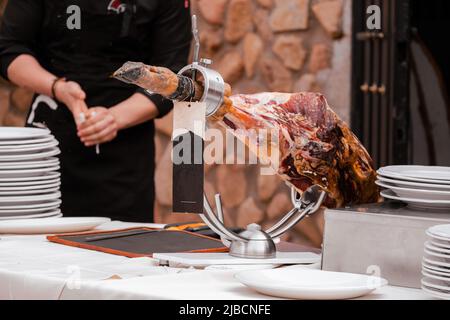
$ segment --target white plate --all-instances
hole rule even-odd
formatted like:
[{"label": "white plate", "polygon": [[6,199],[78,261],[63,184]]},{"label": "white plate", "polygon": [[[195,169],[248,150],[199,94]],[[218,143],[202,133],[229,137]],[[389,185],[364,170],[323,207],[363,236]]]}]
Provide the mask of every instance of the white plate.
[{"label": "white plate", "polygon": [[48,173],[58,171],[60,168],[60,166],[53,166],[55,167],[39,168],[35,169],[17,170],[0,170],[0,178],[10,178],[14,179],[21,178],[26,178],[40,176],[45,175]]},{"label": "white plate", "polygon": [[0,197],[0,209],[2,208],[3,204],[9,204],[7,205],[14,204],[29,203],[46,202],[49,200],[53,200],[58,199],[62,196],[60,192],[56,192],[51,194],[45,195],[28,196],[6,197]]},{"label": "white plate", "polygon": [[425,253],[431,257],[437,257],[443,259],[442,261],[450,263],[450,255],[443,253],[436,252],[431,250],[427,248],[424,249]]},{"label": "white plate", "polygon": [[401,166],[390,166],[378,169],[378,173],[382,175],[387,176],[391,174],[404,176],[410,178],[424,179],[428,180],[429,179],[450,181],[450,167],[426,166],[399,165]]},{"label": "white plate", "polygon": [[433,246],[441,248],[448,250],[450,250],[450,240],[448,241],[441,240],[434,238],[432,238],[431,241],[430,241]]},{"label": "white plate", "polygon": [[20,204],[16,204],[0,205],[0,209],[3,213],[4,212],[8,210],[18,210],[37,209],[41,209],[46,208],[44,209],[58,207],[63,202],[59,199],[55,199],[57,200],[52,200],[44,201],[36,203]]},{"label": "white plate", "polygon": [[450,241],[450,224],[445,224],[447,225],[437,225],[427,229],[426,234],[431,237],[442,241]]},{"label": "white plate", "polygon": [[57,180],[56,182],[37,185],[28,186],[8,187],[6,187],[0,186],[0,192],[5,192],[24,191],[29,191],[36,190],[39,192],[40,189],[44,189],[55,188],[59,187],[61,184],[61,182]]},{"label": "white plate", "polygon": [[21,140],[39,138],[45,137],[51,135],[51,133],[48,129],[32,128],[9,127],[0,127],[0,140]]},{"label": "white plate", "polygon": [[443,281],[449,284],[450,286],[450,275],[444,276],[433,274],[432,272],[428,272],[426,269],[422,269],[422,275],[425,277],[441,281]]},{"label": "white plate", "polygon": [[439,201],[442,200],[446,201],[450,201],[450,191],[431,190],[423,189],[417,189],[398,187],[387,184],[380,181],[376,181],[376,184],[381,187],[391,190],[398,196],[400,197],[417,199],[430,200],[435,200]]},{"label": "white plate", "polygon": [[50,142],[51,141],[56,139],[53,135],[48,135],[48,136],[40,138],[31,139],[11,140],[1,140],[0,138],[0,146],[15,146],[24,145],[37,144]]},{"label": "white plate", "polygon": [[48,158],[50,159],[46,159],[39,161],[32,161],[10,162],[0,162],[0,170],[9,170],[26,169],[41,168],[45,167],[58,166],[60,162],[58,158]]},{"label": "white plate", "polygon": [[381,168],[377,171],[379,175],[390,178],[419,182],[434,183],[450,185],[450,167],[443,167],[421,166],[390,166],[388,167]]},{"label": "white plate", "polygon": [[[60,184],[61,182],[59,178],[58,176],[58,178],[48,179],[50,180],[32,181],[16,182],[12,181],[6,182],[0,182],[0,188],[17,188],[36,187],[40,187],[41,185],[56,184],[56,183]],[[21,189],[24,190],[26,189]]]},{"label": "white plate", "polygon": [[444,291],[448,291],[449,294],[450,292],[450,285],[447,281],[437,280],[426,277],[422,279],[422,285],[423,285],[429,288],[436,289]]},{"label": "white plate", "polygon": [[388,282],[384,279],[372,276],[361,275],[345,273],[329,272],[317,270],[293,269],[286,269],[282,268],[281,269],[250,271],[247,271],[236,274],[235,278],[245,285],[263,294],[276,297],[298,299],[320,299],[324,300],[337,299],[348,299],[360,297],[368,294],[380,287],[387,285]]},{"label": "white plate", "polygon": [[4,155],[0,154],[0,162],[13,161],[33,160],[40,159],[44,159],[58,155],[61,153],[59,149],[60,148],[51,148],[53,149],[43,150],[40,152],[34,152],[29,154],[9,155]]},{"label": "white plate", "polygon": [[450,191],[450,185],[440,184],[436,184],[424,183],[409,181],[399,180],[395,180],[387,178],[382,176],[378,176],[378,181],[399,187],[403,187],[419,189],[435,190]]},{"label": "white plate", "polygon": [[436,257],[432,256],[434,257],[425,256],[423,259],[423,261],[427,263],[428,265],[435,266],[441,268],[450,268],[450,263],[446,262],[445,259],[443,259]]},{"label": "white plate", "polygon": [[444,275],[434,274],[436,273],[432,271],[428,271],[429,270],[425,269],[426,268],[422,269],[422,275],[429,278],[438,280],[445,281],[450,283],[450,274]]},{"label": "white plate", "polygon": [[450,210],[450,201],[445,201],[417,199],[411,198],[400,197],[396,195],[392,190],[385,190],[380,193],[384,198],[389,199],[400,201],[407,203],[409,207],[416,209],[423,210],[434,210],[441,211],[444,213],[448,213],[448,210]]},{"label": "white plate", "polygon": [[35,219],[40,218],[44,218],[61,216],[62,215],[60,209],[55,209],[51,210],[48,210],[41,213],[31,214],[16,215],[6,216],[1,216],[0,214],[0,221],[13,220]]},{"label": "white plate", "polygon": [[446,254],[450,255],[450,249],[443,248],[443,247],[436,246],[433,244],[434,243],[430,241],[425,243],[425,248],[439,253]]},{"label": "white plate", "polygon": [[434,271],[433,272],[445,275],[450,275],[450,268],[435,266],[437,265],[429,264],[428,262],[424,261],[422,263],[422,267],[430,271]]},{"label": "white plate", "polygon": [[0,191],[0,196],[15,196],[32,195],[36,195],[49,194],[54,193],[59,191],[59,187],[56,187],[52,188],[42,189],[42,188],[34,190],[16,191]]},{"label": "white plate", "polygon": [[58,146],[59,144],[57,140],[54,139],[49,142],[44,143],[27,145],[13,146],[0,146],[0,154],[7,154],[24,153],[28,153],[52,148]]},{"label": "white plate", "polygon": [[44,213],[49,211],[53,211],[60,208],[59,207],[60,203],[54,203],[53,206],[48,207],[44,208],[37,208],[17,209],[0,209],[0,217],[11,216],[15,216],[23,214],[23,215],[32,214],[39,214]]},{"label": "white plate", "polygon": [[48,172],[37,176],[21,177],[4,177],[0,178],[0,183],[2,182],[6,183],[21,182],[40,181],[53,180],[58,178],[62,175],[58,172]]},{"label": "white plate", "polygon": [[429,288],[423,285],[422,286],[422,290],[429,295],[433,297],[445,300],[450,300],[450,291],[449,293],[445,293],[441,291],[439,291],[435,289]]},{"label": "white plate", "polygon": [[88,217],[84,218],[57,218],[35,219],[30,219],[7,221],[0,222],[0,233],[5,234],[45,234],[64,233],[88,231],[91,230],[100,225],[112,221],[108,218],[93,218]]}]

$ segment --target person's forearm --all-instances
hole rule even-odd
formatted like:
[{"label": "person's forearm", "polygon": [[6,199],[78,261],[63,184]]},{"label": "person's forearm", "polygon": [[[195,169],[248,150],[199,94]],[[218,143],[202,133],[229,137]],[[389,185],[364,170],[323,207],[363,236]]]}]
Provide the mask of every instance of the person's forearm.
[{"label": "person's forearm", "polygon": [[44,69],[34,57],[30,55],[22,54],[15,59],[10,65],[7,70],[9,79],[15,84],[28,89],[36,93],[52,96],[52,86],[56,76]]},{"label": "person's forearm", "polygon": [[113,114],[118,124],[120,130],[135,126],[157,117],[159,113],[155,105],[146,97],[140,93],[136,93],[128,99],[113,107],[110,110]]}]

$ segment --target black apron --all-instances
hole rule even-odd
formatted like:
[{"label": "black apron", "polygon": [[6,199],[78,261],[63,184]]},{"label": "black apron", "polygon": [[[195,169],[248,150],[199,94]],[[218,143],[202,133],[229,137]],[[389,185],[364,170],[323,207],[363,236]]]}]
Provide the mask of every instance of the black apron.
[{"label": "black apron", "polygon": [[[152,121],[119,132],[117,138],[100,146],[100,155],[96,154],[95,147],[87,148],[79,141],[73,116],[65,105],[59,103],[57,109],[53,110],[44,103],[40,103],[35,110],[33,124],[40,123],[48,127],[60,143],[61,155],[60,154],[62,181],[61,189],[62,195],[62,211],[65,216],[104,216],[123,221],[138,222],[153,222],[154,184],[154,125]],[[124,14],[111,13],[103,6],[89,5],[101,2],[107,6],[108,1],[79,1],[82,8],[82,30],[73,32],[66,29],[66,7],[78,1],[65,1],[57,0],[46,13],[45,33],[49,44],[44,53],[44,66],[57,75],[66,77],[70,80],[77,81],[87,93],[87,103],[89,107],[97,106],[110,107],[130,97],[136,89],[109,78],[109,74],[130,57],[142,58],[132,53],[139,46],[123,35],[124,25]],[[99,66],[98,59],[106,59],[107,63]],[[126,27],[127,32],[134,32],[131,24]],[[51,50],[58,51],[59,55],[53,54]],[[92,55],[92,61],[85,58]]]}]

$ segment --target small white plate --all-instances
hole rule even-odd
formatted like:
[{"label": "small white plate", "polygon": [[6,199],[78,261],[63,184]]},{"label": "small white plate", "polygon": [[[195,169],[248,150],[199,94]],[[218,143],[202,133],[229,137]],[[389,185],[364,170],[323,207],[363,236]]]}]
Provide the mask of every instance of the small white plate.
[{"label": "small white plate", "polygon": [[31,139],[13,140],[0,140],[0,146],[15,146],[24,145],[37,144],[46,143],[51,141],[55,139],[53,135],[48,135],[48,136],[40,138]]},{"label": "small white plate", "polygon": [[6,204],[8,205],[12,203],[13,204],[29,203],[44,202],[51,200],[59,199],[61,197],[61,193],[60,192],[57,192],[53,193],[44,195],[28,196],[5,197],[0,197],[0,209],[2,208],[2,204]]},{"label": "small white plate", "polygon": [[390,166],[388,167],[381,168],[377,171],[379,175],[390,178],[412,181],[431,183],[436,183],[450,185],[450,167],[417,166]]},{"label": "small white plate", "polygon": [[448,180],[428,179],[415,178],[404,176],[391,174],[390,176],[378,173],[378,177],[381,178],[385,178],[393,180],[409,182],[418,182],[426,184],[441,185],[450,185],[450,181]]},{"label": "small white plate", "polygon": [[433,244],[434,243],[430,241],[425,243],[425,248],[426,248],[432,251],[444,254],[448,254],[450,257],[450,249],[443,248],[443,247],[436,246]]},{"label": "small white plate", "polygon": [[437,280],[446,282],[447,283],[450,285],[450,276],[444,276],[433,274],[432,272],[428,272],[426,269],[422,269],[422,274],[423,276],[428,278]]},{"label": "small white plate", "polygon": [[50,159],[46,159],[39,161],[33,161],[5,162],[1,162],[0,165],[0,170],[15,170],[20,169],[18,170],[27,169],[42,168],[47,167],[58,166],[60,163],[58,158],[48,158]]},{"label": "small white plate", "polygon": [[431,238],[430,241],[431,242],[433,246],[441,248],[448,250],[450,250],[450,241],[446,241],[437,239],[435,238]]},{"label": "small white plate", "polygon": [[389,199],[400,201],[407,203],[409,207],[416,209],[423,210],[434,210],[447,213],[450,208],[450,201],[444,201],[417,199],[401,197],[397,196],[392,190],[385,190],[380,193],[384,198]]},{"label": "small white plate", "polygon": [[427,263],[429,265],[438,267],[443,268],[450,268],[450,263],[445,260],[438,257],[432,256],[425,256],[423,259],[423,261]]},{"label": "small white plate", "polygon": [[53,179],[38,181],[30,181],[16,182],[12,181],[6,182],[0,182],[0,188],[20,188],[35,187],[39,187],[42,185],[54,184],[58,183],[60,186],[61,182],[59,178],[59,177]]},{"label": "small white plate", "polygon": [[44,143],[27,145],[13,146],[0,146],[0,154],[8,154],[27,153],[34,152],[36,151],[48,149],[55,147],[59,145],[58,141],[54,139],[49,142]]},{"label": "small white plate", "polygon": [[31,219],[4,221],[0,222],[0,234],[45,234],[66,233],[87,231],[91,230],[100,225],[112,221],[108,218],[87,217],[85,218],[55,218]]},{"label": "small white plate", "polygon": [[23,178],[27,178],[41,176],[45,175],[48,173],[57,171],[61,168],[58,166],[53,166],[55,167],[39,168],[35,169],[17,170],[1,170],[0,168],[0,178],[8,178],[12,179]]},{"label": "small white plate", "polygon": [[6,187],[0,186],[0,192],[7,192],[24,191],[28,191],[37,190],[39,194],[39,189],[44,189],[55,188],[59,187],[62,183],[59,181],[55,181],[57,182],[44,184],[27,186],[10,187]]},{"label": "small white plate", "polygon": [[450,268],[439,267],[428,263],[424,261],[422,261],[422,268],[423,268],[430,272],[433,272],[440,275],[449,275],[450,277]]},{"label": "small white plate", "polygon": [[446,241],[450,242],[450,224],[446,224],[448,225],[440,225],[434,226],[428,229],[427,228],[426,234],[431,237],[442,241]]},{"label": "small white plate", "polygon": [[426,293],[433,297],[446,300],[450,300],[450,292],[446,293],[440,290],[432,289],[434,288],[429,288],[423,285],[422,286],[422,290]]},{"label": "small white plate", "polygon": [[40,138],[45,137],[51,135],[51,133],[48,129],[32,128],[10,127],[0,127],[0,140],[4,141],[5,140],[20,140]]},{"label": "small white plate", "polygon": [[433,251],[428,249],[429,248],[425,248],[425,253],[431,257],[437,257],[443,259],[442,261],[450,263],[450,255]]},{"label": "small white plate", "polygon": [[380,181],[389,185],[397,186],[398,187],[403,187],[419,189],[437,190],[448,191],[450,190],[450,185],[440,184],[436,184],[424,183],[409,181],[400,180],[396,180],[381,176],[378,176],[378,181]]},{"label": "small white plate", "polygon": [[256,291],[270,296],[294,299],[306,299],[311,300],[315,299],[328,300],[348,299],[357,298],[368,294],[379,288],[388,284],[386,280],[378,277],[354,274],[322,271],[318,270],[290,269],[279,268],[281,269],[251,271],[247,271],[236,274],[235,278],[243,284]]},{"label": "small white plate", "polygon": [[46,208],[44,209],[58,207],[63,202],[59,199],[55,199],[57,200],[49,200],[35,203],[21,204],[16,204],[0,205],[0,209],[3,213],[4,212],[8,210],[18,210],[37,209],[41,209]]},{"label": "small white plate", "polygon": [[56,192],[49,194],[36,196],[16,197],[1,197],[0,199],[0,203],[9,203],[28,202],[39,202],[48,200],[52,200],[61,198],[61,192]]},{"label": "small white plate", "polygon": [[53,149],[43,150],[40,152],[35,152],[28,154],[8,155],[4,155],[0,154],[0,165],[2,163],[1,162],[20,161],[30,160],[43,159],[56,156],[60,154],[61,153],[59,148],[51,148]]},{"label": "small white plate", "polygon": [[42,189],[42,188],[34,190],[16,191],[0,191],[0,196],[11,196],[36,195],[50,194],[52,193],[59,192],[59,188],[57,186],[56,188],[52,188]]},{"label": "small white plate", "polygon": [[422,285],[423,285],[429,288],[436,289],[444,291],[448,291],[449,294],[450,292],[450,283],[449,283],[446,281],[438,280],[426,277],[422,279]]},{"label": "small white plate", "polygon": [[36,181],[53,180],[58,178],[62,175],[58,172],[47,172],[37,176],[21,177],[4,177],[0,178],[0,182],[9,183],[9,184],[17,182],[25,182]]},{"label": "small white plate", "polygon": [[61,215],[61,213],[60,209],[55,209],[51,210],[45,211],[41,213],[31,214],[16,215],[6,216],[1,216],[0,214],[0,221],[13,220],[35,219],[40,218],[56,217]]},{"label": "small white plate", "polygon": [[427,271],[429,270],[425,268],[423,269],[422,270],[422,275],[426,277],[438,280],[445,281],[450,283],[450,274],[443,275],[437,274],[433,271]]},{"label": "small white plate", "polygon": [[11,216],[15,216],[23,214],[23,215],[32,214],[39,214],[58,209],[60,204],[57,203],[53,205],[54,206],[43,208],[38,208],[18,209],[0,209],[0,217]]},{"label": "small white plate", "polygon": [[397,196],[406,198],[417,199],[430,200],[434,201],[435,200],[439,201],[443,200],[446,201],[450,201],[450,191],[431,190],[423,189],[418,189],[398,187],[389,185],[380,181],[376,181],[376,184],[379,186],[393,191]]}]

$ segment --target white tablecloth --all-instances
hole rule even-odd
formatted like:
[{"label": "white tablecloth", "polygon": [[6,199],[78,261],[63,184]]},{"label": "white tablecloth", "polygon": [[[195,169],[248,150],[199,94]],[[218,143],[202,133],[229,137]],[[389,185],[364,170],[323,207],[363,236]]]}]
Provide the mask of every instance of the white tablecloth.
[{"label": "white tablecloth", "polygon": [[[155,260],[148,258],[133,259],[51,243],[46,240],[45,236],[0,236],[0,299],[192,299],[204,300],[219,299],[228,300],[251,299],[273,299],[250,290],[234,279],[232,271],[215,271],[160,267]],[[429,299],[426,295],[419,290],[394,287],[386,287],[363,299]],[[136,224],[113,222],[100,227],[103,229],[118,229],[132,227]]]}]

